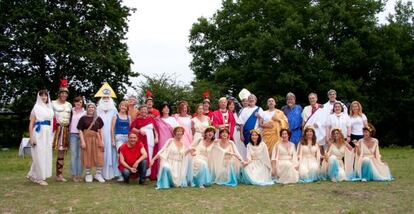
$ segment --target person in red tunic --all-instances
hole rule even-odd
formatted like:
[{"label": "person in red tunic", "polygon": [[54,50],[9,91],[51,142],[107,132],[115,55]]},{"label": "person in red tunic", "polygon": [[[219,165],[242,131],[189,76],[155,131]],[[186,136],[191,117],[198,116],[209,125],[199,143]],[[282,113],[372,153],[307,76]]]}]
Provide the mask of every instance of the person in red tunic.
[{"label": "person in red tunic", "polygon": [[230,139],[232,139],[233,134],[236,122],[233,113],[227,109],[227,98],[223,97],[219,99],[219,109],[213,112],[213,126],[220,131],[220,130],[224,129],[228,129],[230,132]]},{"label": "person in red tunic", "polygon": [[154,103],[153,101],[152,94],[149,90],[147,90],[146,95],[147,98],[145,102],[146,105],[148,110],[148,114],[153,118],[157,118],[160,117],[160,111],[153,107]]},{"label": "person in red tunic", "polygon": [[136,133],[130,132],[128,136],[128,141],[122,145],[119,149],[119,163],[118,167],[124,179],[124,183],[129,183],[129,179],[131,175],[135,175],[138,174],[139,178],[139,184],[143,185],[145,184],[145,180],[147,165],[147,153],[144,146],[141,142],[137,142],[138,138]]},{"label": "person in red tunic", "polygon": [[[147,105],[143,105],[139,107],[139,116],[132,122],[130,127],[130,131],[137,133],[139,141],[143,143],[145,149],[148,155],[147,160],[148,164],[152,158],[157,154],[158,150],[158,133],[157,129],[156,122],[148,113]],[[147,176],[149,176],[151,180],[156,180],[157,176],[158,168],[159,164],[155,164],[152,168],[147,170]]]},{"label": "person in red tunic", "polygon": [[[203,93],[203,95],[205,99],[203,101],[203,115],[208,116],[212,121],[213,116],[213,112],[214,111],[210,110],[210,107],[211,103],[209,99],[209,95],[208,91],[207,91]],[[193,117],[197,117],[198,115],[196,111],[193,115]]]}]

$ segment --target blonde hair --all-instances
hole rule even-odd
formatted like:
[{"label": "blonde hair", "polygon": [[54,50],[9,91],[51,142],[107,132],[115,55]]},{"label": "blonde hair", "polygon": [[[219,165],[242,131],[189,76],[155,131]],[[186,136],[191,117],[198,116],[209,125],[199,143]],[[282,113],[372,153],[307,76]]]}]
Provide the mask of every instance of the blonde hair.
[{"label": "blonde hair", "polygon": [[341,146],[345,144],[345,140],[341,130],[342,129],[336,128],[331,131],[331,136],[333,136],[335,132],[338,132],[339,134],[339,139],[340,137],[339,141],[334,141],[336,140],[332,138],[332,143],[336,143],[340,146]]},{"label": "blonde hair", "polygon": [[124,100],[125,101],[121,101],[118,106],[119,109],[122,105],[125,105],[127,107],[127,111],[126,109],[127,113],[129,109],[129,102]]},{"label": "blonde hair", "polygon": [[[353,101],[350,106],[350,117],[362,116],[363,112],[362,111],[362,104],[361,106],[360,102],[357,101]],[[355,114],[352,109],[353,105],[357,105],[359,108],[359,112]]]}]

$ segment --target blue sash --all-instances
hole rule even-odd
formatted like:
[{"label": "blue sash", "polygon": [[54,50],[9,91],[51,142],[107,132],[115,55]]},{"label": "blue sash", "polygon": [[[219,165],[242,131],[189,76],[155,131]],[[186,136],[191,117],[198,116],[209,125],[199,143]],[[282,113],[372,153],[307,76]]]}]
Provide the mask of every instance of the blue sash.
[{"label": "blue sash", "polygon": [[298,144],[302,135],[301,124],[302,126],[302,120],[301,113],[302,109],[300,106],[296,105],[295,105],[293,109],[291,110],[287,116],[288,120],[289,128],[291,130],[291,134],[290,141],[294,143],[294,144]]},{"label": "blue sash", "polygon": [[35,130],[38,134],[39,133],[42,125],[49,125],[49,127],[51,123],[50,120],[45,120],[43,121],[39,121],[35,122]]},{"label": "blue sash", "polygon": [[244,125],[243,128],[244,143],[247,147],[248,142],[249,144],[250,134],[250,130],[253,129],[254,129],[257,119],[256,115],[254,114],[259,111],[259,107],[258,106],[250,116]]}]

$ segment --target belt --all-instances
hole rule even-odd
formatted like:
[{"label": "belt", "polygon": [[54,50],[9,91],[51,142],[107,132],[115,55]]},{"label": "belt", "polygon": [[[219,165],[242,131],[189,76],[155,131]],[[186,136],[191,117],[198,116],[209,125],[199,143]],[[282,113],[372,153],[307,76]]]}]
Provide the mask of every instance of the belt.
[{"label": "belt", "polygon": [[42,125],[46,125],[50,126],[51,123],[50,120],[45,120],[43,121],[39,121],[35,122],[35,130],[38,134],[39,133]]}]

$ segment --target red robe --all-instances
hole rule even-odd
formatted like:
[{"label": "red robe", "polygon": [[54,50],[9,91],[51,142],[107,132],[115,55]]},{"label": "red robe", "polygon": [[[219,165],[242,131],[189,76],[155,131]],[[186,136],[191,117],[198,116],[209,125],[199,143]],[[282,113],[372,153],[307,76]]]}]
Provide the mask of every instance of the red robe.
[{"label": "red robe", "polygon": [[[147,125],[152,124],[153,124],[154,130],[156,132],[158,132],[156,123],[154,119],[150,116],[144,118],[140,116],[139,116],[131,123],[130,130],[134,128],[139,129]],[[150,161],[149,157],[148,146],[147,137],[138,132],[137,134],[138,138],[139,141],[143,143],[145,149],[148,155],[147,160],[148,166],[149,168]],[[156,180],[159,167],[159,161],[157,160],[151,168],[151,172],[150,179],[152,180]],[[151,158],[152,159],[158,152],[158,143],[157,143],[155,144],[154,145],[153,154]]]},{"label": "red robe", "polygon": [[[233,135],[235,128],[236,123],[233,112],[228,110],[228,120],[230,136],[230,139],[233,140]],[[223,125],[224,123],[223,116],[220,110],[220,109],[213,112],[213,124],[214,126]]]},{"label": "red robe", "polygon": [[153,118],[155,118],[160,117],[160,113],[159,110],[158,110],[154,108],[150,109],[152,110],[148,110],[148,114]]}]

